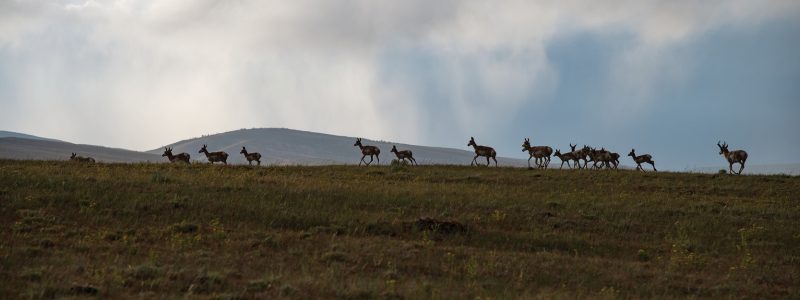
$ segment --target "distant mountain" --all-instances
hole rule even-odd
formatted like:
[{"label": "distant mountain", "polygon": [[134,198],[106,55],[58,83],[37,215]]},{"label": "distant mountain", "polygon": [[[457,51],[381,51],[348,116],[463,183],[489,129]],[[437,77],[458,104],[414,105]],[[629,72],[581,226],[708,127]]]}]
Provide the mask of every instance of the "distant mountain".
[{"label": "distant mountain", "polygon": [[[746,165],[742,175],[751,174],[757,174],[761,175],[766,174],[782,174],[796,176],[800,176],[800,163],[789,163],[785,164],[764,164]],[[728,166],[721,165],[716,167],[701,167],[689,171],[691,172],[708,173],[716,173],[720,170],[728,171]],[[734,164],[734,171],[738,171],[738,164]]]},{"label": "distant mountain", "polygon": [[161,156],[152,154],[115,148],[110,148],[99,146],[76,144],[61,141],[12,137],[0,138],[0,158],[7,159],[34,160],[68,160],[72,152],[74,152],[81,156],[87,156],[95,158],[99,162],[160,162],[164,160]]},{"label": "distant mountain", "polygon": [[8,131],[4,131],[0,130],[0,138],[20,138],[38,140],[40,140],[62,142],[62,141],[54,139],[45,138],[32,135],[14,132]]},{"label": "distant mountain", "polygon": [[[228,163],[243,164],[248,163],[240,152],[244,145],[251,152],[259,152],[263,155],[262,164],[292,165],[357,164],[362,156],[358,147],[354,147],[355,137],[349,137],[280,128],[260,128],[258,129],[244,129],[176,142],[164,147],[172,147],[175,154],[185,152],[190,154],[193,161],[197,160],[207,162],[204,154],[197,153],[203,144],[207,144],[209,151],[226,151],[229,155]],[[419,164],[469,164],[475,154],[470,150],[421,146],[363,139],[364,145],[371,145],[379,147],[381,151],[380,156],[381,164],[386,164],[396,157],[391,151],[392,145],[396,145],[399,150],[411,150]],[[499,166],[527,166],[527,160],[498,157]],[[161,155],[165,149],[161,148],[150,150],[148,153]],[[478,160],[485,163],[485,158]]]}]

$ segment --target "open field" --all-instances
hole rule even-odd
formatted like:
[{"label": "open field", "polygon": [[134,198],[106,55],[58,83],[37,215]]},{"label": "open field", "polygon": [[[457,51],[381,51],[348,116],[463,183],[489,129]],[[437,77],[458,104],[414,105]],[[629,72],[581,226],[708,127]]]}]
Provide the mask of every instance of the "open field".
[{"label": "open field", "polygon": [[[800,176],[742,176],[622,171],[573,171],[447,166],[398,167],[380,166],[265,167],[150,164],[84,164],[65,162],[0,160],[0,298],[49,298],[69,296],[95,296],[109,298],[175,298],[187,295],[200,298],[405,298],[410,299],[521,298],[626,298],[631,297],[800,298]],[[429,232],[415,223],[421,217],[463,223]]]}]

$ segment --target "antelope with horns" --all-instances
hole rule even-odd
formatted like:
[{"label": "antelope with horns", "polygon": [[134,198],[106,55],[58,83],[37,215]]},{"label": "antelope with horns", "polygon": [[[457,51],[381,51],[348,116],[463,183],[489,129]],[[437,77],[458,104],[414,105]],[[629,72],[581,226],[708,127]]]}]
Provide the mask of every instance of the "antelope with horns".
[{"label": "antelope with horns", "polygon": [[87,157],[77,156],[77,154],[75,153],[71,153],[70,160],[73,161],[80,162],[84,162],[95,163],[95,159],[94,159],[91,157]]},{"label": "antelope with horns", "polygon": [[257,165],[260,166],[260,158],[262,157],[260,153],[256,152],[248,153],[248,152],[244,146],[240,152],[240,154],[243,154],[247,160],[249,165],[252,165],[252,161],[257,161]]},{"label": "antelope with horns", "polygon": [[173,155],[172,151],[173,149],[169,147],[166,147],[164,152],[162,155],[162,157],[166,156],[169,160],[169,161],[173,163],[180,162],[184,162],[188,164],[190,163],[190,155],[186,153],[181,153],[177,155]]},{"label": "antelope with horns", "polygon": [[556,150],[554,154],[554,156],[560,158],[562,162],[559,169],[563,169],[563,164],[566,162],[569,168],[573,168],[570,164],[569,160],[570,161],[574,161],[575,165],[579,163],[577,157],[575,157],[575,153],[573,152],[568,152],[563,154],[559,151],[561,150]]},{"label": "antelope with horns", "polygon": [[747,151],[742,150],[728,151],[728,144],[724,142],[722,144],[718,141],[717,145],[720,150],[719,154],[726,158],[729,163],[729,173],[734,174],[732,170],[732,166],[735,162],[740,164],[740,168],[737,174],[741,174],[745,166],[745,163],[748,157]]},{"label": "antelope with horns", "polygon": [[407,158],[412,164],[417,165],[417,161],[413,158],[413,154],[412,151],[408,150],[398,151],[395,145],[392,146],[391,152],[395,153],[399,161],[400,160],[405,161]]},{"label": "antelope with horns", "polygon": [[[377,159],[378,164],[380,164],[379,153],[380,155],[380,150],[378,147],[374,146],[368,146],[370,145],[364,146],[362,143],[362,138],[358,138],[353,146],[357,146],[360,148],[362,155],[361,161],[359,163],[359,167],[363,161],[367,167],[368,166],[369,166],[373,160],[374,155]],[[365,162],[364,159],[368,154],[371,158],[370,162]]]},{"label": "antelope with horns", "polygon": [[522,152],[529,151],[528,168],[532,169],[530,162],[531,157],[536,159],[534,161],[538,168],[543,168],[547,169],[550,162],[553,151],[551,147],[547,146],[531,146],[529,138],[525,138],[525,139],[522,145]]},{"label": "antelope with horns", "polygon": [[495,161],[495,165],[497,168],[496,151],[492,147],[477,145],[473,137],[471,137],[469,142],[467,146],[473,146],[475,154],[471,165],[476,165],[478,164],[476,160],[478,157],[482,156],[486,157],[487,161],[487,166],[491,165],[490,164],[490,158]]},{"label": "antelope with horns", "polygon": [[209,152],[207,149],[207,145],[206,147],[205,143],[198,153],[204,153],[209,161],[209,163],[213,164],[215,162],[221,162],[226,165],[227,165],[227,161],[228,155],[227,153],[222,151],[216,152]]},{"label": "antelope with horns", "polygon": [[636,169],[644,172],[643,167],[640,165],[643,163],[648,163],[652,165],[654,171],[658,171],[657,170],[652,159],[652,156],[648,154],[645,154],[638,156],[635,153],[635,149],[632,149],[628,155],[629,156],[633,158],[637,165]]}]

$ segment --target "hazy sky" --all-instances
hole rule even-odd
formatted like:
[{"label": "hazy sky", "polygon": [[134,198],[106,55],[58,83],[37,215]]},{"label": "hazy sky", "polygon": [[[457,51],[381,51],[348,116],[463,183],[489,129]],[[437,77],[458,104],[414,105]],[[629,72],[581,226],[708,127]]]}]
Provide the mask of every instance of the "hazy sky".
[{"label": "hazy sky", "polygon": [[683,170],[688,167],[725,164],[714,143],[720,138],[751,153],[750,164],[799,162],[800,139],[800,1],[677,1],[372,1],[163,0],[73,1],[0,0],[0,128],[75,142],[147,150],[190,137],[251,127],[282,127],[426,145],[465,148],[470,135],[480,144],[493,145],[502,156],[523,157],[520,146],[523,137],[532,137],[532,142],[566,149],[569,142],[602,146],[627,154],[631,147],[652,154],[663,169]]}]

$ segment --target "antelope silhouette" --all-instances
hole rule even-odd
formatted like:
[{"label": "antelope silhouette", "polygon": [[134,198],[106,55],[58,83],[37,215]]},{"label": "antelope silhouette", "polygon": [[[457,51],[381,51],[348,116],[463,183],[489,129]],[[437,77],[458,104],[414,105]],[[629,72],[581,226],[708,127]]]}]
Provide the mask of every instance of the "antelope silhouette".
[{"label": "antelope silhouette", "polygon": [[553,152],[552,148],[548,146],[531,146],[529,138],[525,138],[525,139],[522,145],[522,152],[529,151],[528,168],[531,169],[530,160],[531,158],[535,158],[534,162],[538,168],[547,168],[550,162],[550,158]]},{"label": "antelope silhouette", "polygon": [[[599,150],[595,149],[591,149],[589,155],[594,163],[592,168],[601,169],[604,165],[607,169],[611,169],[611,163],[613,162],[613,158],[610,152],[603,149]],[[596,165],[601,162],[600,166]]]},{"label": "antelope silhouette", "polygon": [[190,155],[186,153],[181,153],[177,155],[173,155],[172,150],[174,149],[167,147],[165,147],[165,151],[162,155],[162,157],[166,156],[169,160],[169,161],[173,163],[180,162],[184,162],[188,164],[190,163]]},{"label": "antelope silhouette", "polygon": [[80,162],[84,162],[95,163],[95,159],[94,159],[91,157],[87,157],[77,156],[77,154],[75,153],[71,153],[71,155],[70,160],[73,161]]},{"label": "antelope silhouette", "polygon": [[570,169],[573,168],[570,164],[569,160],[570,161],[574,161],[575,165],[579,163],[577,156],[576,158],[574,152],[568,152],[563,154],[559,151],[561,150],[556,150],[554,154],[554,156],[560,158],[562,162],[559,169],[563,169],[563,164],[566,163]]},{"label": "antelope silhouette", "polygon": [[228,157],[227,153],[222,151],[216,152],[209,152],[207,149],[207,145],[206,147],[205,143],[198,153],[204,153],[208,159],[209,163],[213,164],[215,162],[221,162],[226,165],[228,165],[226,161]]},{"label": "antelope silhouette", "polygon": [[473,146],[475,154],[476,154],[472,161],[471,165],[477,165],[476,159],[481,156],[486,157],[487,161],[487,166],[491,165],[490,164],[490,157],[495,163],[497,168],[496,151],[492,147],[477,145],[473,137],[471,137],[469,142],[466,146]]},{"label": "antelope silhouette", "polygon": [[240,150],[240,154],[243,154],[247,160],[249,165],[252,165],[252,161],[257,161],[257,165],[260,166],[260,158],[262,157],[260,153],[256,152],[248,153],[245,147],[243,146],[241,152]]},{"label": "antelope silhouette", "polygon": [[[718,141],[717,145],[720,150],[719,154],[726,158],[729,163],[729,170],[730,174],[735,174],[739,175],[743,171],[748,155],[746,151],[742,150],[729,151],[727,143],[722,142],[722,144]],[[733,163],[740,163],[740,168],[738,173],[733,172],[732,167]]]},{"label": "antelope silhouette", "polygon": [[652,165],[654,171],[658,171],[657,170],[652,159],[652,156],[648,154],[645,154],[638,156],[635,153],[635,149],[632,149],[628,155],[629,156],[633,158],[634,162],[636,162],[637,166],[637,170],[644,171],[643,167],[640,165],[643,163],[648,163]]},{"label": "antelope silhouette", "polygon": [[[378,147],[374,146],[368,146],[370,145],[364,146],[362,142],[361,138],[358,138],[353,146],[358,146],[360,149],[362,153],[362,157],[360,162],[359,163],[359,167],[363,161],[367,167],[368,166],[369,166],[373,160],[374,155],[377,159],[378,164],[380,164],[379,153],[380,155],[380,150]],[[370,162],[365,162],[364,159],[368,154],[371,158]]]},{"label": "antelope silhouette", "polygon": [[417,164],[416,160],[413,158],[413,154],[412,151],[408,150],[398,151],[395,145],[394,144],[390,152],[394,152],[398,159],[399,160],[405,161],[407,159],[416,166]]}]

